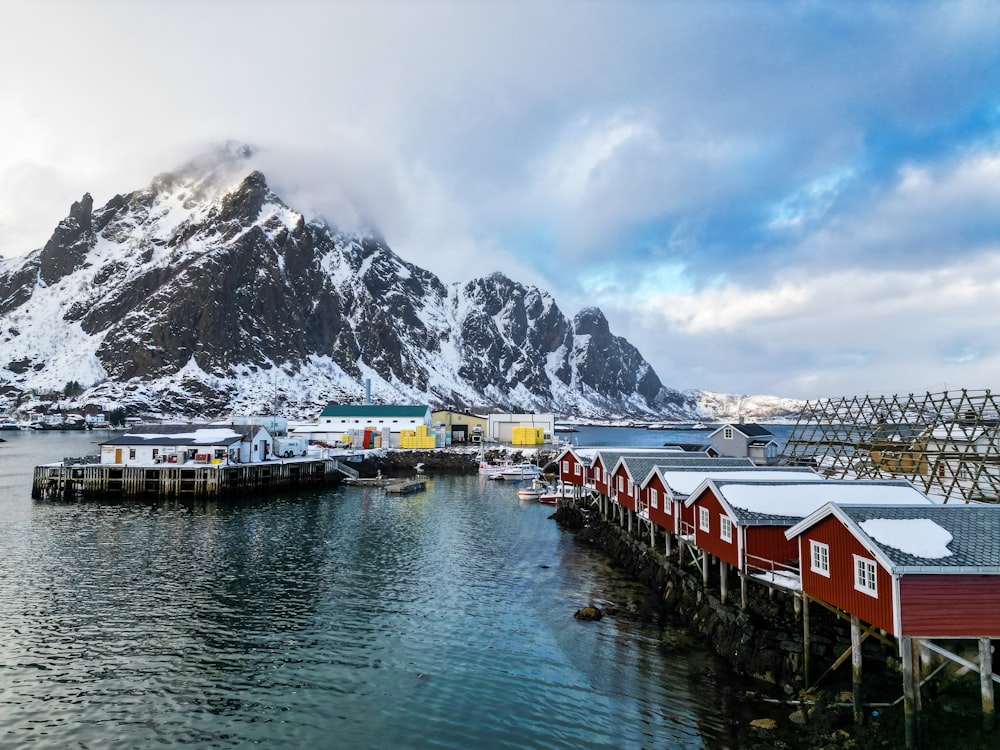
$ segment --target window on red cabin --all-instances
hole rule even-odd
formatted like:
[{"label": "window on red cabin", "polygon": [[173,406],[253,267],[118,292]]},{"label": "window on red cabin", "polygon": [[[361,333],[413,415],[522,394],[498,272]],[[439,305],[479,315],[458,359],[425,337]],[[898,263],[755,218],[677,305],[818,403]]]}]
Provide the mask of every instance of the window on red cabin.
[{"label": "window on red cabin", "polygon": [[810,547],[811,571],[818,574],[826,577],[830,577],[829,559],[829,545],[814,540],[810,540]]},{"label": "window on red cabin", "polygon": [[576,476],[580,476],[582,472],[582,467],[578,464],[577,463],[574,467],[574,473]]},{"label": "window on red cabin", "polygon": [[720,517],[720,536],[723,541],[731,543],[733,540],[733,521],[727,516],[724,515]]},{"label": "window on red cabin", "polygon": [[652,508],[658,508],[658,494],[656,489],[649,489],[649,498],[650,504]]},{"label": "window on red cabin", "polygon": [[876,565],[874,561],[870,559],[854,555],[855,569],[855,589],[874,597],[878,596],[877,588]]},{"label": "window on red cabin", "polygon": [[562,468],[563,472],[568,474],[569,472],[569,461],[565,459],[562,463]]},{"label": "window on red cabin", "polygon": [[703,531],[710,532],[710,513],[707,507],[699,507],[699,528]]}]

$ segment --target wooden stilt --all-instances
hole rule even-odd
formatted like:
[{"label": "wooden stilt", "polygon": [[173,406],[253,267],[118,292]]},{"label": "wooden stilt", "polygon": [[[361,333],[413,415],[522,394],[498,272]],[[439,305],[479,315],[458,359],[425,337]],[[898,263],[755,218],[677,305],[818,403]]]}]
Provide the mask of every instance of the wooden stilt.
[{"label": "wooden stilt", "polygon": [[746,574],[742,570],[739,574],[740,582],[741,608],[745,610],[748,605],[748,580]]},{"label": "wooden stilt", "polygon": [[979,658],[983,719],[983,730],[990,733],[995,727],[994,701],[995,697],[992,678],[992,659],[991,640],[987,638],[979,638]]},{"label": "wooden stilt", "polygon": [[794,614],[797,620],[801,615],[801,597],[795,596],[793,602],[793,606]]},{"label": "wooden stilt", "polygon": [[852,677],[854,719],[856,723],[861,724],[864,716],[862,701],[862,660],[861,631],[859,619],[856,615],[851,615],[851,643]]},{"label": "wooden stilt", "polygon": [[655,526],[652,521],[648,521],[649,525],[650,537],[650,548],[655,550]]},{"label": "wooden stilt", "polygon": [[919,684],[916,679],[914,671],[914,654],[912,638],[903,636],[900,640],[900,650],[904,699],[904,725],[906,749],[911,750],[920,750],[920,740],[918,730],[918,705]]},{"label": "wooden stilt", "polygon": [[728,595],[728,583],[727,579],[728,567],[728,563],[720,558],[719,563],[720,585],[720,600],[722,604],[727,603]]},{"label": "wooden stilt", "polygon": [[671,546],[672,548],[671,532],[668,530],[664,532],[665,546],[665,556],[670,557],[672,551]]},{"label": "wooden stilt", "polygon": [[809,597],[804,594],[802,596],[802,614],[803,636],[803,679],[806,686],[811,686],[810,672],[811,654],[811,641],[809,617]]},{"label": "wooden stilt", "polygon": [[709,584],[709,555],[706,551],[702,551],[702,567],[703,587],[707,589]]}]

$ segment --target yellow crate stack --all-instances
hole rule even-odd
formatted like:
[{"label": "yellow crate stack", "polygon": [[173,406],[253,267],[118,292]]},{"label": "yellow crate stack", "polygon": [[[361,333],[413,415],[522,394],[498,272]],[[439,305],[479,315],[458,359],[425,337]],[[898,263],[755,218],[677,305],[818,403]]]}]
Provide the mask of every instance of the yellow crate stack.
[{"label": "yellow crate stack", "polygon": [[540,445],[544,443],[544,428],[540,427],[512,427],[512,444],[525,446],[532,445]]},{"label": "yellow crate stack", "polygon": [[428,429],[426,425],[419,425],[415,431],[411,430],[401,430],[400,445],[402,449],[432,449],[436,447],[436,440],[434,435],[428,433]]}]

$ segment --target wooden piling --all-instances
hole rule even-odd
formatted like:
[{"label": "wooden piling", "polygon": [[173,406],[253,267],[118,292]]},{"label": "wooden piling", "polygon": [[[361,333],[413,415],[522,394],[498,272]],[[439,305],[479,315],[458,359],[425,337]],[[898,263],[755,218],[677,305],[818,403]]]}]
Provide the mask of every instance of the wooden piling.
[{"label": "wooden piling", "polygon": [[983,729],[987,732],[993,731],[995,727],[994,701],[995,697],[992,676],[992,659],[991,638],[979,638],[979,664],[981,688],[983,719]]},{"label": "wooden piling", "polygon": [[727,603],[728,595],[728,583],[727,579],[728,567],[728,563],[720,557],[719,562],[720,586],[720,600],[722,604]]},{"label": "wooden piling", "polygon": [[802,614],[803,636],[803,678],[805,686],[811,686],[810,670],[811,658],[811,640],[809,616],[809,597],[802,593]]},{"label": "wooden piling", "polygon": [[914,665],[914,648],[911,637],[905,637],[900,638],[900,651],[904,698],[904,721],[905,741],[907,750],[920,750],[921,746],[920,742],[918,720],[918,709],[919,683],[915,674]]},{"label": "wooden piling", "polygon": [[857,724],[861,724],[863,720],[862,689],[862,659],[860,622],[858,616],[851,615],[851,645],[852,681],[854,719]]}]

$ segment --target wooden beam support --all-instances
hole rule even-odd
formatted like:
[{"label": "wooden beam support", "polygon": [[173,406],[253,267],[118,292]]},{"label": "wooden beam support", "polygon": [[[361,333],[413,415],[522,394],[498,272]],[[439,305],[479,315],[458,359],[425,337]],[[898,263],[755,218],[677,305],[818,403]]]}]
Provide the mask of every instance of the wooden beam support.
[{"label": "wooden beam support", "polygon": [[994,702],[995,698],[992,675],[992,653],[991,640],[987,638],[979,638],[979,663],[982,701],[983,721],[983,730],[990,733],[995,727],[995,707]]},{"label": "wooden beam support", "polygon": [[703,587],[707,589],[709,585],[709,554],[703,550],[702,553],[702,577]]},{"label": "wooden beam support", "polygon": [[803,593],[802,598],[803,649],[803,674],[804,684],[810,685],[811,640],[809,618],[809,608],[810,598]]},{"label": "wooden beam support", "polygon": [[719,561],[720,587],[720,600],[722,604],[726,604],[728,597],[728,563],[720,558]]},{"label": "wooden beam support", "polygon": [[911,637],[902,637],[899,644],[901,661],[904,699],[904,719],[905,741],[907,750],[921,750],[918,728],[918,707],[919,685],[914,673],[914,651]]},{"label": "wooden beam support", "polygon": [[860,623],[856,615],[851,616],[851,643],[852,665],[852,684],[854,717],[856,724],[861,724],[863,720],[862,689],[862,652],[861,647],[862,641]]},{"label": "wooden beam support", "polygon": [[741,608],[745,610],[748,606],[748,579],[746,574],[741,570],[739,574],[740,580]]}]

